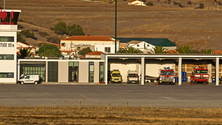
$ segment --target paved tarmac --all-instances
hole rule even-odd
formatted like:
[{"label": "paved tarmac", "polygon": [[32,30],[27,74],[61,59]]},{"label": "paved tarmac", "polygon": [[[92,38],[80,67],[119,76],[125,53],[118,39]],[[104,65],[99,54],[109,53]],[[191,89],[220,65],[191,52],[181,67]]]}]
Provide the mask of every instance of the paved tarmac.
[{"label": "paved tarmac", "polygon": [[103,106],[109,105],[114,106],[122,106],[128,104],[128,106],[163,107],[222,107],[222,86],[199,85],[195,85],[191,86],[187,85],[182,86],[170,85],[143,85],[145,86],[137,85],[121,85],[117,84],[107,85],[89,85],[49,84],[26,84],[22,85],[18,84],[0,84],[0,106],[57,106],[57,105],[62,106],[68,105],[75,106],[83,105],[98,106],[98,105]]}]

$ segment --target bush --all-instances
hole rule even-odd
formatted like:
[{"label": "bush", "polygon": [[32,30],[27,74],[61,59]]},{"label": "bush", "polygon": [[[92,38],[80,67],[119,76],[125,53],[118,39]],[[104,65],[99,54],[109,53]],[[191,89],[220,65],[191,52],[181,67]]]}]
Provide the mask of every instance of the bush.
[{"label": "bush", "polygon": [[35,39],[34,33],[32,31],[31,33],[29,29],[25,30],[23,30],[22,29],[21,34],[28,38],[32,38]]},{"label": "bush", "polygon": [[49,34],[45,32],[40,32],[42,31],[39,32],[40,36],[44,37],[49,36]]},{"label": "bush", "polygon": [[198,9],[204,9],[204,4],[200,3],[199,7],[195,8]]},{"label": "bush", "polygon": [[190,1],[189,0],[187,4],[192,5],[192,2]]},{"label": "bush", "polygon": [[150,6],[154,6],[153,2],[149,2],[145,5]]},{"label": "bush", "polygon": [[84,34],[83,30],[80,25],[76,25],[78,26],[76,27],[75,28],[70,30],[70,31],[66,34],[71,36],[74,35],[85,35],[85,32]]},{"label": "bush", "polygon": [[178,6],[182,8],[185,7],[185,6],[180,3],[179,4]]},{"label": "bush", "polygon": [[31,31],[36,32],[40,31],[37,29],[31,29]]},{"label": "bush", "polygon": [[84,55],[93,51],[89,48],[84,48],[78,52],[78,54],[86,56]]},{"label": "bush", "polygon": [[49,42],[59,44],[60,43],[60,39],[56,37],[48,37],[47,40]]},{"label": "bush", "polygon": [[168,4],[171,4],[171,0],[168,0]]}]

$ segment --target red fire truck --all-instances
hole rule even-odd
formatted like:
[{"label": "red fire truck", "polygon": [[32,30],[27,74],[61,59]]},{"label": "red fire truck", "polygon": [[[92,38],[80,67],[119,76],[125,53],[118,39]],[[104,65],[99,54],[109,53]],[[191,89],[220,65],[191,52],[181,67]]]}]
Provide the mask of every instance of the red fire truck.
[{"label": "red fire truck", "polygon": [[190,78],[191,78],[191,83],[208,83],[209,76],[208,73],[208,69],[207,68],[196,66],[198,67],[194,67],[192,74]]},{"label": "red fire truck", "polygon": [[164,84],[168,83],[171,84],[175,84],[175,78],[174,69],[173,69],[170,67],[164,67],[164,69],[160,69],[160,71],[158,81],[159,84]]}]

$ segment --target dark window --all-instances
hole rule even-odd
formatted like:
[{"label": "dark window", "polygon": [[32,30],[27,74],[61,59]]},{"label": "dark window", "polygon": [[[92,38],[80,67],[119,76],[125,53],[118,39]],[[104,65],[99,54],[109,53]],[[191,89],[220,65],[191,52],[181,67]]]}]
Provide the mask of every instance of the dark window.
[{"label": "dark window", "polygon": [[14,55],[0,55],[0,60],[14,60]]},{"label": "dark window", "polygon": [[77,50],[80,50],[80,47],[77,47]]},{"label": "dark window", "polygon": [[110,47],[105,47],[105,52],[111,53],[110,52]]},{"label": "dark window", "polygon": [[0,78],[14,78],[14,73],[0,73]]},{"label": "dark window", "polygon": [[14,42],[14,37],[6,37],[0,36],[0,42]]},{"label": "dark window", "polygon": [[136,46],[139,47],[139,45]]},{"label": "dark window", "polygon": [[48,62],[48,82],[58,82],[58,62]]},{"label": "dark window", "polygon": [[99,65],[99,82],[104,82],[104,62],[100,62]]},{"label": "dark window", "polygon": [[94,62],[89,62],[89,82],[94,82]]},{"label": "dark window", "polygon": [[87,47],[87,49],[90,49],[90,47]]},{"label": "dark window", "polygon": [[79,71],[78,73],[79,69],[79,62],[69,62],[69,82],[78,82],[78,81],[79,76],[78,78],[79,74],[78,76]]},{"label": "dark window", "polygon": [[65,47],[65,43],[61,43],[63,44],[61,45]]}]

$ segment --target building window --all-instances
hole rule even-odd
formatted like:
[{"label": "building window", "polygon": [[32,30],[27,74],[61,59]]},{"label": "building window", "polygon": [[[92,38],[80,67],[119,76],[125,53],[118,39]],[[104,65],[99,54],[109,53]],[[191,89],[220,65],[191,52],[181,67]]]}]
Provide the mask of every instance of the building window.
[{"label": "building window", "polygon": [[14,37],[6,37],[0,36],[0,42],[14,42]]},{"label": "building window", "polygon": [[0,73],[0,78],[14,78],[14,73]]},{"label": "building window", "polygon": [[146,46],[149,47],[149,45]]},{"label": "building window", "polygon": [[14,60],[14,55],[0,55],[0,60]]},{"label": "building window", "polygon": [[65,43],[62,43],[62,46],[65,47]]},{"label": "building window", "polygon": [[139,47],[139,45],[136,46]]},{"label": "building window", "polygon": [[78,73],[79,75],[79,62],[69,62],[69,82],[78,82],[79,77]]},{"label": "building window", "polygon": [[48,82],[58,82],[58,62],[48,62]]},{"label": "building window", "polygon": [[77,47],[77,50],[80,50],[80,47]]},{"label": "building window", "polygon": [[104,62],[99,62],[99,82],[104,82]]},{"label": "building window", "polygon": [[94,82],[94,62],[89,62],[89,82]]},{"label": "building window", "polygon": [[87,47],[87,49],[90,49],[90,47]]},{"label": "building window", "polygon": [[110,47],[105,47],[105,52],[111,53],[110,52]]}]

